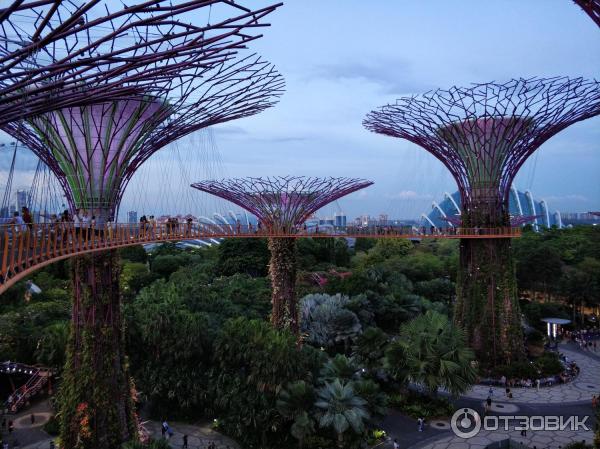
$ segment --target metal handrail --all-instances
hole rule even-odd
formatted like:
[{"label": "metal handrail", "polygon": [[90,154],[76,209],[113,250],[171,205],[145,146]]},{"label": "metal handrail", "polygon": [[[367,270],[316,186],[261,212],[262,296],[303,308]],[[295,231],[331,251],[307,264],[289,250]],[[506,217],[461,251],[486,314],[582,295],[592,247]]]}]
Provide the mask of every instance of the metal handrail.
[{"label": "metal handrail", "polygon": [[198,222],[170,223],[111,223],[90,225],[85,223],[59,222],[36,224],[10,224],[0,225],[0,293],[31,272],[54,261],[81,254],[139,244],[159,243],[169,241],[267,237],[278,238],[330,238],[334,237],[371,238],[395,238],[412,239],[435,238],[512,238],[521,236],[521,227],[474,228],[451,227],[446,229],[427,229],[423,228],[419,231],[409,227],[349,227],[332,234],[318,228],[301,226],[288,230],[269,229],[263,226],[258,226],[235,224],[228,226]]}]

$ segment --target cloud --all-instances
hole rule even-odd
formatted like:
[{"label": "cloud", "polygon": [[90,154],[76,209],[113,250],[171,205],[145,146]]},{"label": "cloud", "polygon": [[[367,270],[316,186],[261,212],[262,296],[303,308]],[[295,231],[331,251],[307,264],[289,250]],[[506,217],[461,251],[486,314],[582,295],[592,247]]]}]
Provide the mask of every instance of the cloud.
[{"label": "cloud", "polygon": [[431,89],[432,86],[412,76],[412,70],[408,62],[399,60],[391,60],[387,61],[376,61],[369,64],[361,62],[343,62],[317,66],[312,73],[312,77],[337,80],[338,81],[346,79],[357,79],[366,80],[381,87],[382,93],[387,94],[397,94],[420,93]]},{"label": "cloud", "polygon": [[412,190],[404,190],[399,192],[391,194],[387,194],[386,197],[390,199],[399,199],[404,200],[408,199],[423,200],[433,199],[433,195],[429,194],[422,193],[418,193]]}]

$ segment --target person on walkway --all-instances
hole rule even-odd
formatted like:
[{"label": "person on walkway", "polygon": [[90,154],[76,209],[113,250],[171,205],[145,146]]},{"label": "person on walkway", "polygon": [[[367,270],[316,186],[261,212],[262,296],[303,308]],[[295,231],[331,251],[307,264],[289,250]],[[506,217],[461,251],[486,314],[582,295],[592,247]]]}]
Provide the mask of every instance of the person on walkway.
[{"label": "person on walkway", "polygon": [[393,445],[393,449],[399,449],[399,447],[400,447],[397,439],[394,439]]},{"label": "person on walkway", "polygon": [[485,407],[485,411],[486,415],[488,414],[491,409],[492,404],[492,400],[490,396],[488,396],[486,400]]},{"label": "person on walkway", "polygon": [[184,434],[182,440],[183,438],[183,442],[182,449],[187,449],[188,447],[188,435],[186,434]]},{"label": "person on walkway", "polygon": [[32,412],[30,419],[31,421],[31,425],[35,424],[35,416]]},{"label": "person on walkway", "polygon": [[419,417],[421,418],[418,418],[418,430],[419,432],[423,432],[424,430],[425,419],[423,417]]},{"label": "person on walkway", "polygon": [[163,419],[161,426],[161,434],[162,438],[166,438],[165,437],[167,431],[168,425],[165,419]]},{"label": "person on walkway", "polygon": [[489,396],[492,397],[493,397],[494,391],[493,387],[490,386],[489,390],[488,391]]},{"label": "person on walkway", "polygon": [[536,380],[536,388],[538,392],[540,389],[541,380],[539,378],[537,379]]},{"label": "person on walkway", "polygon": [[23,220],[29,229],[30,230],[32,230],[33,226],[33,218],[28,208],[24,206],[23,206],[21,210],[21,215],[22,213]]}]

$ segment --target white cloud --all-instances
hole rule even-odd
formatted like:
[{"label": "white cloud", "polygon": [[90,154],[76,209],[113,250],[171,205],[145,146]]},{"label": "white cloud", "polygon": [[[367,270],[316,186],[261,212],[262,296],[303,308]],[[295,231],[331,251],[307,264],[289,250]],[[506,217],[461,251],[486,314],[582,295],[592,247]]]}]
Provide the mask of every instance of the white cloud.
[{"label": "white cloud", "polygon": [[387,194],[386,197],[392,199],[413,199],[420,200],[433,199],[433,195],[425,193],[418,193],[412,190],[404,190],[399,192],[391,194]]}]

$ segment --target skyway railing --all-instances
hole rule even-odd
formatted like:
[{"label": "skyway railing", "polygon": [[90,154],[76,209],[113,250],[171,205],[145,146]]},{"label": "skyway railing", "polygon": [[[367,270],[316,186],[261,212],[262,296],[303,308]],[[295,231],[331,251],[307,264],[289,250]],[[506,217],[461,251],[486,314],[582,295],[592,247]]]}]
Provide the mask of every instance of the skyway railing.
[{"label": "skyway railing", "polygon": [[12,224],[0,226],[0,254],[1,260],[0,283],[0,294],[16,282],[37,269],[58,260],[87,253],[140,244],[158,243],[170,241],[200,240],[207,241],[224,238],[258,238],[262,237],[283,238],[331,238],[335,237],[420,239],[427,238],[468,238],[473,239],[512,238],[521,236],[521,229],[512,227],[492,228],[455,228],[439,229],[423,228],[416,230],[411,227],[371,227],[367,228],[351,227],[332,232],[330,228],[301,227],[289,232],[275,232],[260,226],[243,226],[239,224],[210,224],[199,222],[146,224],[112,223],[101,226],[85,227],[71,223],[60,222],[44,224]]}]

